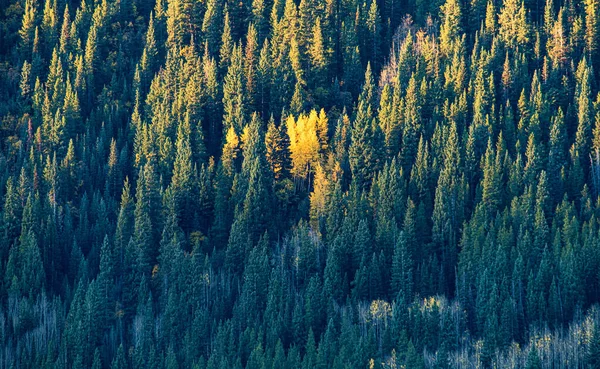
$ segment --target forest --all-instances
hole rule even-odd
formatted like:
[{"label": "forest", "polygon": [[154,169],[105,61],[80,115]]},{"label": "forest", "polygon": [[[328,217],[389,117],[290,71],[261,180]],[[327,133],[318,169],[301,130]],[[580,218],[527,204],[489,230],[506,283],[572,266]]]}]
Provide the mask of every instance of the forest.
[{"label": "forest", "polygon": [[0,369],[451,369],[528,369],[600,369],[600,0],[0,0]]}]

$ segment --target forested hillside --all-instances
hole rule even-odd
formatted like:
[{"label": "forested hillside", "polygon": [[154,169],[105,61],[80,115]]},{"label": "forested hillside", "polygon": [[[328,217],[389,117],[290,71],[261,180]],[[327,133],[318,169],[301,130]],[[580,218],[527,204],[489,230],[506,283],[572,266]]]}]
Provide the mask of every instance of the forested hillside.
[{"label": "forested hillside", "polygon": [[600,368],[600,225],[600,0],[184,0],[0,0],[0,369],[151,369],[540,368]]}]

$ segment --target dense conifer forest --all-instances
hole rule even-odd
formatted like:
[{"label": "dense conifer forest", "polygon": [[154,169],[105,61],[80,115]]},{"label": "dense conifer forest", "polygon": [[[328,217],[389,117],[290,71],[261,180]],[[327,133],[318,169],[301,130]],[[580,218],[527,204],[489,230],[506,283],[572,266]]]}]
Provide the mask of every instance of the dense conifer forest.
[{"label": "dense conifer forest", "polygon": [[600,0],[0,0],[0,369],[259,369],[600,368],[600,137]]}]

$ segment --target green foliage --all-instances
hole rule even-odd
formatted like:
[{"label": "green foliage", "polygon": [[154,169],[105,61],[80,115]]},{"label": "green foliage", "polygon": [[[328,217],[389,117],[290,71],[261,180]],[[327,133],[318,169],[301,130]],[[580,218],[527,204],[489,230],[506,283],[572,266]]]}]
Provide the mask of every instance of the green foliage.
[{"label": "green foliage", "polygon": [[593,336],[592,334],[590,345],[589,343],[586,359],[587,365],[591,368],[596,368],[600,367],[600,344],[598,326],[594,324]]},{"label": "green foliage", "polygon": [[553,367],[566,357],[572,367],[597,367],[599,282],[600,99],[598,95],[598,1],[588,0],[567,2],[518,0],[488,1],[365,0],[105,1],[3,0],[0,21],[0,274],[0,341],[5,367],[82,368],[354,368],[511,367]]}]

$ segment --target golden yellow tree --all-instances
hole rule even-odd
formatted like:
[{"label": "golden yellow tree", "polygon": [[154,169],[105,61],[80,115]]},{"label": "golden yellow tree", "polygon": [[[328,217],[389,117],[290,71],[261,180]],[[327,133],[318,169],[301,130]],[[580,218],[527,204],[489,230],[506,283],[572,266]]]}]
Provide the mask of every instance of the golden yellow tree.
[{"label": "golden yellow tree", "polygon": [[290,141],[290,149],[292,161],[292,168],[291,173],[296,177],[305,179],[314,170],[314,166],[319,162],[319,152],[321,148],[321,143],[319,139],[318,128],[319,117],[314,109],[308,116],[304,115],[300,115],[296,121],[293,116],[288,117],[287,124]]}]

